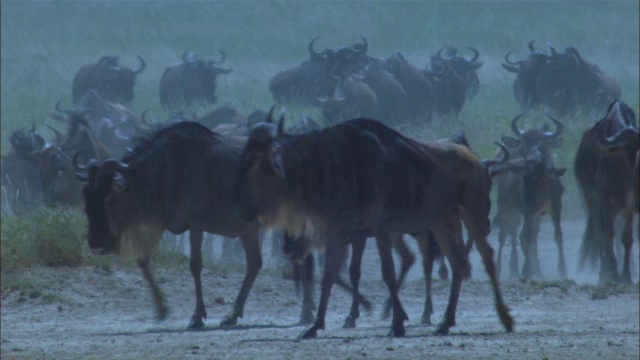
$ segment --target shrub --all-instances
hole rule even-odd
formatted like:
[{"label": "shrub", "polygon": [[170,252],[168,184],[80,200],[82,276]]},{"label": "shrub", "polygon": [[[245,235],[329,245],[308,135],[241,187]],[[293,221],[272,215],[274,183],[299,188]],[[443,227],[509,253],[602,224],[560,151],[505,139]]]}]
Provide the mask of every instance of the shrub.
[{"label": "shrub", "polygon": [[80,211],[69,209],[44,209],[25,217],[3,217],[1,234],[2,239],[1,258],[3,270],[11,268],[37,265],[54,266],[77,266],[81,263],[86,240],[86,220]]}]

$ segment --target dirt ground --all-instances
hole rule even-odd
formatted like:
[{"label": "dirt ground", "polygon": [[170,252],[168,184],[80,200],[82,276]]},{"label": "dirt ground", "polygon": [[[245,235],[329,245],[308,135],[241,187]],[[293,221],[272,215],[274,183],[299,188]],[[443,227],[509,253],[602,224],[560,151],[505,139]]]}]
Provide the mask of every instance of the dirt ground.
[{"label": "dirt ground", "polygon": [[[230,309],[242,278],[242,267],[206,268],[203,273],[203,285],[209,317],[204,330],[195,332],[184,330],[195,306],[192,279],[187,266],[158,268],[156,272],[171,308],[169,318],[163,322],[155,322],[150,293],[141,275],[134,267],[113,266],[109,269],[90,266],[60,269],[40,268],[14,273],[5,273],[2,280],[38,284],[32,291],[7,289],[2,294],[1,359],[168,359],[181,358],[208,359],[301,359],[305,358],[368,359],[388,358],[403,359],[433,358],[522,359],[639,359],[639,336],[638,253],[634,243],[634,285],[599,287],[592,285],[598,277],[596,273],[576,271],[576,256],[583,224],[578,221],[565,224],[567,263],[572,281],[555,281],[553,275],[557,260],[550,227],[545,225],[540,234],[541,257],[547,281],[529,282],[515,280],[502,282],[503,295],[516,322],[515,333],[505,333],[495,313],[492,294],[477,253],[472,254],[473,278],[464,282],[457,313],[457,324],[447,336],[432,336],[433,326],[419,325],[425,292],[419,263],[415,266],[400,296],[409,316],[406,338],[386,338],[390,321],[380,319],[380,308],[388,292],[380,279],[377,253],[372,240],[368,245],[363,266],[364,273],[361,288],[375,305],[371,315],[363,312],[356,329],[341,329],[349,308],[349,294],[335,287],[329,305],[326,330],[319,332],[317,339],[298,341],[295,337],[305,328],[297,325],[301,305],[291,281],[284,279],[266,258],[266,268],[258,277],[245,309],[245,315],[236,327],[221,329],[216,325]],[[448,300],[449,283],[434,279],[434,324],[440,320]],[[495,233],[490,239],[495,246]]]}]

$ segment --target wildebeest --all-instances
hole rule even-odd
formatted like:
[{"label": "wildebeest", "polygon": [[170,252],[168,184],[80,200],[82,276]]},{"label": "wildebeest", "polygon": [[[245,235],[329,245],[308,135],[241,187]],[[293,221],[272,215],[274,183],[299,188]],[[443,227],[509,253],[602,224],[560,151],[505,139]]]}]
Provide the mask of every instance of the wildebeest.
[{"label": "wildebeest", "polygon": [[498,210],[495,223],[499,226],[499,246],[496,265],[501,268],[502,252],[507,235],[511,237],[512,245],[510,268],[512,277],[518,274],[518,259],[516,237],[517,230],[523,220],[520,239],[525,261],[522,268],[522,276],[526,278],[542,277],[538,253],[537,239],[542,215],[550,211],[554,228],[554,237],[558,250],[558,271],[561,277],[566,277],[566,266],[563,248],[563,240],[560,217],[561,213],[561,197],[564,190],[560,177],[566,172],[565,168],[555,168],[551,156],[551,150],[559,147],[562,143],[561,135],[564,127],[559,121],[548,115],[557,128],[552,132],[548,131],[546,125],[539,129],[521,130],[518,125],[518,121],[525,113],[512,118],[511,129],[517,138],[504,136],[502,139],[513,159],[505,172],[497,177],[497,186]]},{"label": "wildebeest", "polygon": [[269,82],[268,87],[276,102],[285,102],[291,100],[297,100],[311,104],[315,104],[318,98],[330,97],[334,91],[334,85],[333,77],[337,76],[344,79],[356,72],[364,61],[368,45],[364,36],[362,44],[356,44],[350,47],[342,47],[338,50],[328,49],[318,52],[314,49],[314,45],[319,37],[315,37],[308,45],[309,58],[298,66],[278,72]]},{"label": "wildebeest", "polygon": [[466,92],[467,92],[465,80],[462,75],[455,70],[450,63],[439,56],[433,56],[431,59],[430,68],[425,70],[425,74],[431,82],[433,89],[433,96],[434,110],[439,114],[445,115],[450,114],[457,115],[462,109],[466,100]]},{"label": "wildebeest", "polygon": [[384,60],[372,58],[361,72],[363,77],[363,82],[369,86],[374,92],[377,98],[378,107],[377,111],[378,115],[377,119],[389,124],[396,123],[400,120],[407,120],[408,102],[407,95],[403,86],[396,78],[396,77],[387,70]]},{"label": "wildebeest", "polygon": [[39,174],[42,184],[45,204],[52,207],[61,206],[80,206],[82,202],[82,183],[75,176],[71,157],[75,152],[80,152],[81,160],[86,161],[90,159],[105,160],[111,156],[107,148],[94,134],[84,113],[70,111],[67,131],[64,135],[54,128],[49,127],[55,134],[55,139],[36,154],[39,167]]},{"label": "wildebeest", "polygon": [[113,157],[118,158],[122,156],[126,152],[126,148],[132,145],[133,138],[143,132],[143,124],[138,116],[123,105],[106,101],[100,96],[96,90],[92,89],[85,94],[74,108],[70,110],[60,108],[60,104],[62,99],[57,102],[55,107],[58,113],[50,114],[50,117],[56,120],[67,124],[69,128],[73,126],[73,122],[70,121],[72,113],[77,112],[83,113],[87,120],[92,132],[99,141],[106,146]]},{"label": "wildebeest", "polygon": [[398,53],[384,60],[388,71],[392,74],[403,87],[406,95],[407,109],[407,116],[416,119],[424,119],[428,121],[432,119],[434,96],[434,90],[432,84],[427,77],[425,73],[409,63],[401,53]]},{"label": "wildebeest", "polygon": [[364,82],[353,76],[343,79],[337,79],[334,88],[334,92],[332,96],[318,99],[322,108],[323,115],[329,124],[333,124],[341,121],[358,117],[378,118],[378,99],[374,91]]},{"label": "wildebeest", "polygon": [[100,163],[94,162],[85,167],[77,164],[74,157],[78,178],[86,183],[83,188],[85,207],[89,225],[88,242],[91,249],[98,254],[124,254],[133,252],[153,293],[158,318],[165,319],[168,311],[163,295],[156,283],[149,267],[151,252],[166,230],[176,234],[190,230],[190,268],[194,279],[196,294],[196,307],[188,328],[202,328],[207,315],[203,299],[200,274],[202,265],[201,246],[204,232],[227,236],[239,236],[244,248],[247,262],[247,269],[243,283],[231,313],[222,321],[222,325],[235,324],[242,315],[245,302],[262,263],[262,259],[258,239],[258,224],[240,219],[237,215],[239,206],[233,199],[233,179],[246,138],[222,136],[195,122],[180,122],[159,130],[135,147],[121,160],[108,159]]},{"label": "wildebeest", "polygon": [[226,58],[225,52],[220,49],[221,57],[219,60],[203,60],[198,58],[191,51],[186,51],[182,57],[182,62],[168,67],[165,69],[160,82],[160,99],[162,106],[166,109],[173,109],[179,106],[190,106],[195,103],[199,103],[206,102],[211,104],[215,103],[216,99],[215,93],[217,76],[221,74],[224,75],[231,73],[232,69],[226,69],[216,66],[223,63]]},{"label": "wildebeest", "polygon": [[509,60],[509,52],[505,56],[505,62],[503,66],[506,70],[517,74],[514,84],[514,95],[524,110],[539,106],[544,106],[560,115],[573,113],[580,107],[591,109],[604,107],[621,96],[619,84],[595,65],[583,59],[575,47],[568,47],[561,53],[557,52],[549,43],[551,54],[545,54],[535,51],[533,45],[534,41],[530,41],[529,48],[531,52],[526,60],[514,62]]},{"label": "wildebeest", "polygon": [[[583,134],[575,160],[575,173],[587,212],[587,222],[581,250],[581,265],[588,261],[593,265],[600,263],[599,279],[601,283],[609,281],[618,281],[631,282],[630,255],[633,242],[632,228],[633,212],[628,203],[633,195],[633,188],[639,185],[632,182],[633,177],[637,177],[637,155],[639,147],[639,134],[634,112],[623,102],[618,100],[610,104],[605,116]],[[615,220],[621,212],[624,219],[624,225],[621,237],[625,252],[622,274],[618,275],[618,265],[614,251],[614,228]]]},{"label": "wildebeest", "polygon": [[443,60],[463,79],[467,98],[471,99],[476,96],[479,90],[479,78],[477,72],[483,64],[483,61],[478,61],[479,53],[476,49],[469,47],[467,48],[473,52],[473,57],[467,58],[463,57],[455,47],[448,46],[440,49],[435,55]]},{"label": "wildebeest", "polygon": [[139,67],[135,69],[122,67],[118,64],[119,58],[116,56],[103,56],[95,63],[82,66],[74,77],[72,87],[72,96],[74,104],[78,103],[82,97],[88,90],[93,89],[97,91],[102,97],[108,101],[126,104],[130,104],[133,100],[133,89],[135,82],[135,78],[146,68],[146,64],[144,60],[141,56],[137,56],[140,63]]},{"label": "wildebeest", "polygon": [[16,215],[20,215],[35,209],[42,203],[43,197],[41,180],[39,176],[39,171],[37,157],[37,153],[43,149],[46,145],[46,140],[36,131],[35,125],[26,133],[24,128],[12,131],[9,137],[10,151],[6,156],[2,156],[1,175],[2,194],[4,210],[8,211]]},{"label": "wildebeest", "polygon": [[326,258],[319,307],[314,325],[301,334],[302,338],[315,337],[318,329],[323,329],[329,294],[345,252],[349,236],[360,234],[375,236],[380,254],[382,276],[389,290],[393,311],[392,328],[389,335],[400,336],[405,335],[404,322],[407,317],[399,299],[391,250],[391,234],[396,233],[426,234],[430,229],[452,266],[453,277],[450,301],[443,320],[436,332],[445,333],[455,324],[455,311],[462,278],[471,275],[465,243],[461,237],[463,221],[482,257],[493,286],[498,314],[507,331],[512,331],[513,321],[502,299],[492,258],[492,250],[486,239],[490,227],[488,217],[490,202],[489,196],[491,180],[484,164],[464,146],[453,144],[423,144],[405,137],[377,121],[361,118],[347,121],[322,130],[294,136],[284,133],[284,116],[276,127],[269,115],[268,121],[253,127],[243,153],[236,177],[236,193],[241,205],[242,217],[248,220],[257,219],[267,226],[284,229],[295,237],[324,243]]}]

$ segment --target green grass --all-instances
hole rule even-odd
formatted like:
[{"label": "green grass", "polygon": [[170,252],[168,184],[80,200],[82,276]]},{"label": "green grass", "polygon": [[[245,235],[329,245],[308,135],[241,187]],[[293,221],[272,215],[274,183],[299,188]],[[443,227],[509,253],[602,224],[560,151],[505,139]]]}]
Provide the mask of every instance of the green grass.
[{"label": "green grass", "polygon": [[[356,43],[362,33],[369,41],[369,53],[375,56],[387,56],[400,51],[415,65],[423,67],[431,54],[443,45],[472,46],[479,49],[484,65],[479,72],[481,84],[479,96],[467,104],[457,119],[440,119],[431,124],[405,127],[402,132],[429,139],[445,137],[460,130],[465,132],[475,150],[483,157],[493,157],[496,147],[493,143],[509,133],[509,120],[520,111],[510,91],[513,77],[500,67],[505,51],[512,50],[515,58],[522,58],[528,51],[526,45],[529,40],[538,39],[539,48],[549,39],[559,51],[569,45],[577,47],[586,59],[597,64],[621,84],[624,99],[637,113],[639,106],[638,77],[638,1],[579,2],[575,1],[459,1],[447,2],[425,1],[280,1],[131,1],[117,2],[95,1],[3,1],[1,5],[1,106],[2,154],[9,148],[6,139],[9,130],[34,123],[59,125],[46,117],[61,96],[69,105],[72,78],[79,67],[105,54],[118,54],[125,65],[137,66],[136,54],[144,57],[149,65],[137,80],[133,110],[139,113],[150,108],[157,118],[165,118],[158,102],[158,83],[165,67],[178,61],[184,50],[190,49],[206,57],[217,56],[220,47],[228,54],[226,65],[234,72],[218,79],[218,104],[230,103],[247,113],[257,108],[266,109],[273,104],[266,83],[279,70],[299,63],[308,56],[306,47],[310,39],[319,35],[318,49]],[[570,168],[564,180],[567,189],[564,201],[567,216],[582,216],[572,168],[573,158],[582,132],[603,114],[597,113],[562,119],[566,126],[563,147],[555,153],[556,166]],[[287,104],[288,119],[294,122],[303,112],[321,121],[319,109]],[[541,113],[534,112],[525,122],[527,126],[540,125],[546,120]]]}]

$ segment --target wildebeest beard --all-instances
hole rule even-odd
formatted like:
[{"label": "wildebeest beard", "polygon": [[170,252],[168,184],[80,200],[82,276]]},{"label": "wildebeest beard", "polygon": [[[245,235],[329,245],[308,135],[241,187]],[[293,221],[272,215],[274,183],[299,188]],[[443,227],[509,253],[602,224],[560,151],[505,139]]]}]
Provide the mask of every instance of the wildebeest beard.
[{"label": "wildebeest beard", "polygon": [[376,203],[384,206],[385,211],[409,211],[422,203],[422,189],[427,183],[433,168],[432,159],[420,148],[420,144],[375,121],[362,118],[344,122],[333,127],[296,136],[286,136],[280,141],[285,150],[284,157],[287,187],[294,192],[309,207],[320,211],[332,213],[338,209],[360,213]]}]

